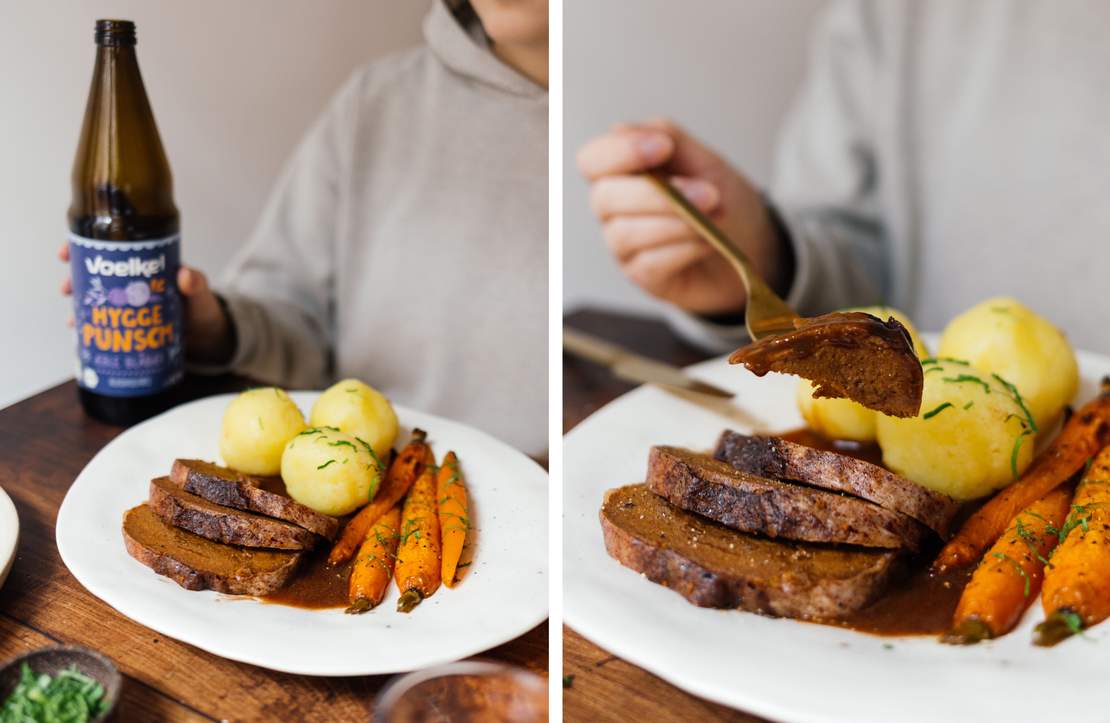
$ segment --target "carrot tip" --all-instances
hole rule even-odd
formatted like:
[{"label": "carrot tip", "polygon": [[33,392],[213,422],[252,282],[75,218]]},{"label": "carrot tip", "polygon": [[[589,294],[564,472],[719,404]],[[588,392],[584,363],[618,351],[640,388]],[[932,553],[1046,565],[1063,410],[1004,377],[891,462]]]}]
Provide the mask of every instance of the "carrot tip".
[{"label": "carrot tip", "polygon": [[941,643],[957,645],[969,645],[993,638],[993,634],[989,627],[981,620],[977,618],[969,618],[962,621],[951,630],[940,638]]},{"label": "carrot tip", "polygon": [[1043,647],[1053,646],[1077,633],[1081,632],[1082,624],[1074,613],[1062,611],[1056,611],[1047,617],[1045,621],[1035,627],[1033,641],[1035,645]]},{"label": "carrot tip", "polygon": [[374,604],[367,598],[363,597],[359,597],[347,608],[345,609],[345,613],[352,614],[360,614],[368,611],[374,607]]},{"label": "carrot tip", "polygon": [[408,613],[422,601],[423,597],[419,591],[414,589],[410,589],[402,594],[398,601],[397,610],[403,613]]}]

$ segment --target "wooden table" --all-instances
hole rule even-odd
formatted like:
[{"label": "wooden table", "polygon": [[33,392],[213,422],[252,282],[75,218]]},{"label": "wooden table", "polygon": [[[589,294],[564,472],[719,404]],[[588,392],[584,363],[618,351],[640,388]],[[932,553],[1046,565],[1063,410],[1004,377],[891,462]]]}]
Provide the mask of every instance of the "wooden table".
[{"label": "wooden table", "polygon": [[[565,625],[563,631],[564,717],[566,721],[616,722],[621,721],[647,721],[658,722],[721,721],[756,723],[762,720],[693,696],[594,645]],[[568,314],[564,324],[619,344],[633,351],[679,366],[689,365],[707,358],[706,354],[678,340],[663,322],[640,317],[589,310]],[[563,420],[565,433],[610,400],[632,389],[633,385],[618,379],[599,366],[564,355],[563,372]]]},{"label": "wooden table", "polygon": [[[122,721],[367,721],[376,695],[389,676],[330,678],[289,675],[222,659],[133,623],[87,592],[68,572],[56,551],[54,527],[58,509],[70,484],[94,454],[123,430],[86,418],[79,405],[72,381],[53,388],[0,411],[0,484],[14,501],[21,523],[20,540],[14,567],[0,594],[0,661],[50,644],[80,644],[99,650],[113,658],[126,678],[117,720]],[[548,635],[546,622],[517,639],[477,657],[521,665],[546,676],[548,667]],[[244,389],[247,381],[226,377],[214,379],[190,378],[185,382],[184,397],[191,398]]]}]

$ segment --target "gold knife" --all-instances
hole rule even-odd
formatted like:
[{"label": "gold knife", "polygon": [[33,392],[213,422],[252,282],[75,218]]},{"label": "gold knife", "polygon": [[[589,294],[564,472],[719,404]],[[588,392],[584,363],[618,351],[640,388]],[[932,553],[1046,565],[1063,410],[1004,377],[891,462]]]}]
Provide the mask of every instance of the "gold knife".
[{"label": "gold knife", "polygon": [[732,399],[734,393],[693,378],[677,367],[639,355],[609,342],[569,328],[564,328],[563,347],[565,351],[606,367],[617,376],[628,381],[652,384],[684,390],[721,399]]}]

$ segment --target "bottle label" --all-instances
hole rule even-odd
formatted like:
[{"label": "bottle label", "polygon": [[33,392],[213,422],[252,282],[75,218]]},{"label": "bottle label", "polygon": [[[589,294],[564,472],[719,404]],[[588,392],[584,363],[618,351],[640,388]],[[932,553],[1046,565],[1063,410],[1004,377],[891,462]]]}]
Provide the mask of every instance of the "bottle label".
[{"label": "bottle label", "polygon": [[78,350],[77,384],[95,394],[117,397],[135,397],[155,394],[181,381],[184,372],[182,305],[176,283],[180,254],[180,236],[132,242],[94,240],[70,234],[69,243]]}]

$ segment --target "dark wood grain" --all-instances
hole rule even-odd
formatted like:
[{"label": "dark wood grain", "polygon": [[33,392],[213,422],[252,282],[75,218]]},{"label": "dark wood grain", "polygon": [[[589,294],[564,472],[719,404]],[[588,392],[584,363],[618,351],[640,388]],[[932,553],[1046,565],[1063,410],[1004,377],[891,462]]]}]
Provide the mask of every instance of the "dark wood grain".
[{"label": "dark wood grain", "polygon": [[[564,720],[598,722],[641,721],[684,723],[691,721],[727,721],[731,723],[759,723],[760,719],[690,695],[642,669],[616,657],[564,626],[563,632]],[[706,359],[708,355],[676,338],[665,324],[655,319],[591,310],[584,310],[567,315],[564,321],[566,325],[619,344],[635,352],[678,366],[685,366]],[[635,387],[614,377],[605,368],[564,354],[563,365],[563,419],[564,434],[606,403]]]},{"label": "dark wood grain", "polygon": [[[63,384],[0,411],[0,484],[14,501],[21,523],[20,544],[10,577],[0,592],[0,661],[32,648],[51,643],[79,644],[98,649],[112,658],[129,679],[121,702],[121,720],[340,721],[368,720],[377,693],[389,676],[326,678],[290,675],[222,659],[154,632],[127,619],[85,591],[62,564],[55,545],[54,527],[58,509],[73,479],[97,451],[123,430],[87,418],[80,409],[73,383]],[[511,662],[547,676],[548,638],[546,622],[518,639],[477,657]],[[190,378],[183,391],[186,399],[246,388],[246,380],[227,377],[216,379]]]}]

